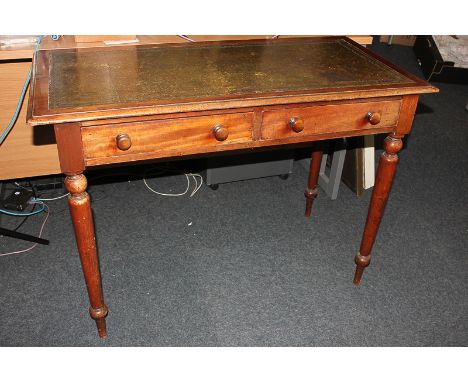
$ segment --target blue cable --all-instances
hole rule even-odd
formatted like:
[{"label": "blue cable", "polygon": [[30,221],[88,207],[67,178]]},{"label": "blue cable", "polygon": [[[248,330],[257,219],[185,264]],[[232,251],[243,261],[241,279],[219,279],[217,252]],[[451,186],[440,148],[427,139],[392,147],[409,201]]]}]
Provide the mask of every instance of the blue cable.
[{"label": "blue cable", "polygon": [[18,213],[1,209],[0,208],[0,213],[3,213],[7,215],[14,216],[20,216],[18,217],[25,216],[30,216],[38,214],[44,211],[45,209],[43,204],[41,208],[41,209],[38,210],[33,212],[27,213]]},{"label": "blue cable", "polygon": [[[20,96],[15,112],[10,122],[7,127],[0,136],[0,145],[1,145],[8,135],[15,124],[19,114],[21,107],[22,104],[24,100],[25,94],[31,78],[32,72],[32,66],[29,71]],[[39,46],[43,38],[42,34],[38,40],[36,45],[35,52],[37,52],[39,48]]]},{"label": "blue cable", "polygon": [[[29,84],[32,73],[32,66],[29,71],[25,82],[14,114],[10,122],[5,130],[0,137],[0,145],[1,145],[11,130],[15,123],[18,117],[21,106],[23,102],[26,91]],[[19,213],[6,210],[0,209],[0,213],[12,216],[20,216],[18,217],[30,216],[38,214],[45,210],[43,203],[42,206],[39,210],[28,213]],[[38,40],[35,49],[35,53],[37,53],[40,44],[43,38],[43,35],[41,35]]]}]

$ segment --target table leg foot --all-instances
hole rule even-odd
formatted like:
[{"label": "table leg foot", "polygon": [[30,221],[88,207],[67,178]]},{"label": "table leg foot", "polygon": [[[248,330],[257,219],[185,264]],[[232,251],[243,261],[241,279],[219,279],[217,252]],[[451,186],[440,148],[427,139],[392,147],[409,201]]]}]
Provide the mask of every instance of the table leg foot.
[{"label": "table leg foot", "polygon": [[70,193],[68,200],[69,207],[74,229],[80,259],[90,302],[90,315],[96,322],[99,336],[103,338],[107,335],[105,319],[108,313],[108,308],[104,303],[99,262],[97,254],[93,218],[91,208],[90,198],[86,191],[87,183],[86,177],[82,174],[67,176],[64,183],[66,188]]},{"label": "table leg foot", "polygon": [[385,208],[387,202],[399,159],[397,154],[403,147],[402,137],[393,133],[386,137],[384,144],[384,151],[380,157],[374,188],[372,194],[365,226],[363,234],[359,253],[355,256],[356,269],[353,284],[359,284],[363,274],[364,268],[368,266],[370,262],[370,255]]},{"label": "table leg foot", "polygon": [[108,313],[108,309],[106,305],[103,305],[103,307],[99,309],[95,309],[91,307],[90,308],[90,313],[91,317],[95,320],[97,326],[98,332],[99,337],[104,338],[108,337],[107,336],[107,331],[105,317],[106,317]]},{"label": "table leg foot", "polygon": [[323,151],[317,142],[314,147],[314,151],[312,152],[309,173],[307,188],[304,193],[306,200],[305,216],[310,218],[313,202],[316,197],[318,193],[317,190],[318,179],[323,153]]},{"label": "table leg foot", "polygon": [[366,256],[362,256],[359,252],[355,258],[356,267],[355,274],[353,282],[355,285],[359,285],[360,282],[365,268],[369,265],[370,261],[370,255]]}]

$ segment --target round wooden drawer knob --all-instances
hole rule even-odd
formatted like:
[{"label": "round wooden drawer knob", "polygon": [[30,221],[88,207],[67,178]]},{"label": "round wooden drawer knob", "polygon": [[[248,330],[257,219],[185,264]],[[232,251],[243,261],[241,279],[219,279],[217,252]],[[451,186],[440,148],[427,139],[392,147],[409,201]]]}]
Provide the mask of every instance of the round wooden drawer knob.
[{"label": "round wooden drawer knob", "polygon": [[366,116],[367,119],[371,125],[375,125],[379,124],[381,120],[381,116],[380,113],[376,112],[368,112]]},{"label": "round wooden drawer knob", "polygon": [[297,133],[301,132],[304,128],[304,124],[302,119],[297,117],[293,117],[289,120],[288,124],[291,129],[295,132]]},{"label": "round wooden drawer knob", "polygon": [[128,134],[124,133],[119,133],[116,137],[116,142],[117,146],[120,150],[125,151],[127,150],[131,147],[132,143],[130,138]]},{"label": "round wooden drawer knob", "polygon": [[220,124],[217,124],[213,129],[212,131],[215,138],[219,141],[223,141],[227,139],[229,134],[229,133],[228,129]]}]

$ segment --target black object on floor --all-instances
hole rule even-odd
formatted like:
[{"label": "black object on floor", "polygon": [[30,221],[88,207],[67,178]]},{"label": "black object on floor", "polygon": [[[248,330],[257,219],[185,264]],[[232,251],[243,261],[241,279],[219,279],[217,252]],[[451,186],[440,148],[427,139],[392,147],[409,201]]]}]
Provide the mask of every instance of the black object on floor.
[{"label": "black object on floor", "polygon": [[23,240],[40,244],[48,245],[49,244],[49,240],[22,233],[12,230],[7,229],[0,227],[0,236],[8,236],[17,239]]},{"label": "black object on floor", "polygon": [[8,210],[17,211],[23,211],[29,206],[28,201],[33,197],[33,191],[18,187],[12,191],[10,195],[3,201],[3,207]]}]

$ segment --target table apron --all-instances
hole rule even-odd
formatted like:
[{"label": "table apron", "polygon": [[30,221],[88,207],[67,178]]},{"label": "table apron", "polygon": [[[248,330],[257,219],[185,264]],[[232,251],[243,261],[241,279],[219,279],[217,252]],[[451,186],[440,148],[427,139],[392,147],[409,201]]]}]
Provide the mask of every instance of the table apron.
[{"label": "table apron", "polygon": [[[156,115],[154,119],[130,120],[124,122],[81,126],[81,132],[84,160],[87,167],[98,165],[154,159],[180,157],[188,155],[207,154],[228,151],[304,143],[320,140],[390,132],[395,130],[399,120],[402,97],[388,99],[368,100],[357,102],[326,104],[310,104],[290,105],[274,108],[237,109],[233,111],[221,111],[217,114],[185,116],[159,119]],[[371,123],[368,116],[378,113],[378,122]],[[119,144],[118,139],[125,139],[125,145]]]}]

